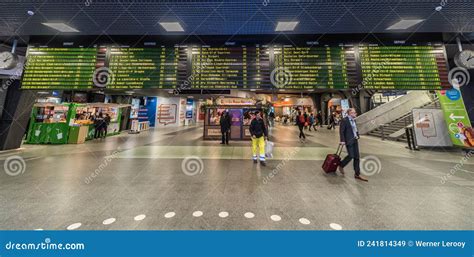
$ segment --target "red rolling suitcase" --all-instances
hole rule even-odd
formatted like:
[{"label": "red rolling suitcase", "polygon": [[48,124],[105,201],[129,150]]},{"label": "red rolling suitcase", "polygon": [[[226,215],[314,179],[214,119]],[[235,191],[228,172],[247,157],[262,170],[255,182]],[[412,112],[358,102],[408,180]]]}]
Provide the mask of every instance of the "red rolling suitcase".
[{"label": "red rolling suitcase", "polygon": [[337,172],[336,171],[341,162],[340,154],[341,154],[343,145],[339,145],[337,149],[335,154],[328,154],[322,166],[322,169],[327,173]]}]

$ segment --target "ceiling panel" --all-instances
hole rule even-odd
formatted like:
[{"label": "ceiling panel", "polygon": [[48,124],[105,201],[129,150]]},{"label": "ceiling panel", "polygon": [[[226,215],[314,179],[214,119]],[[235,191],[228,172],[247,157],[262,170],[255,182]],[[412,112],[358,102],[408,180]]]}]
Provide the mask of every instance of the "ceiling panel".
[{"label": "ceiling panel", "polygon": [[[55,0],[0,0],[0,36],[54,35],[58,32],[42,25],[41,22],[64,22],[80,31],[81,35],[146,35],[190,34],[201,35],[268,34],[274,34],[277,21],[291,21],[295,20],[300,22],[294,31],[285,33],[292,34],[358,33],[384,33],[389,26],[403,18],[426,19],[423,23],[406,31],[413,32],[474,32],[474,2],[470,0],[416,0],[351,1],[283,0],[211,1],[183,0],[179,1],[125,0],[120,1],[108,0],[77,0],[73,1]],[[168,33],[158,25],[160,21],[179,21],[186,30],[182,33]],[[445,2],[442,12],[435,11],[435,7]],[[28,9],[34,11],[35,15],[30,17],[27,13]]]}]

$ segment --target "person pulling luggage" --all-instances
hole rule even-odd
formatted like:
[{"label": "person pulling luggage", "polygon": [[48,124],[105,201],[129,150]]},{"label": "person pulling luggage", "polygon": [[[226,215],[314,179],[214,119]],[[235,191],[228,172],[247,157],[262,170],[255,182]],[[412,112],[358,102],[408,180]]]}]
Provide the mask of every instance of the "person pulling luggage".
[{"label": "person pulling luggage", "polygon": [[357,111],[353,108],[347,109],[347,116],[341,121],[340,126],[340,145],[345,145],[347,150],[348,154],[341,162],[339,167],[339,171],[344,174],[344,168],[352,159],[355,173],[355,179],[368,182],[368,180],[360,175],[360,158],[359,147],[358,143],[359,135],[355,119],[357,116]]},{"label": "person pulling luggage", "polygon": [[[255,111],[252,115],[252,120],[250,124],[250,128],[249,128],[251,136],[252,143],[253,161],[254,163],[258,163],[257,159],[259,159],[262,166],[266,166],[265,157],[265,141],[268,136],[268,132],[265,124],[262,118],[260,111]],[[257,151],[259,155],[257,157]],[[258,147],[258,151],[257,150]]]}]

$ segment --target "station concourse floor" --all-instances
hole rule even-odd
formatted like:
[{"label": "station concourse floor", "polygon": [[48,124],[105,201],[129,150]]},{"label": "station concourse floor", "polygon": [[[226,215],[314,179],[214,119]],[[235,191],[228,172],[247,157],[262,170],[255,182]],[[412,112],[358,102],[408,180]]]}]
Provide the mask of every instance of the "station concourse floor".
[{"label": "station concourse floor", "polygon": [[230,146],[221,146],[219,141],[204,141],[202,126],[179,128],[158,128],[137,134],[124,133],[102,140],[89,141],[79,145],[23,145],[21,149],[0,153],[0,164],[4,170],[6,159],[21,158],[19,175],[0,171],[0,230],[62,230],[67,229],[90,230],[345,230],[473,230],[474,159],[457,150],[431,150],[411,151],[405,148],[405,144],[364,136],[360,140],[362,166],[370,182],[355,181],[351,162],[346,168],[346,174],[323,174],[321,166],[326,154],[334,152],[338,142],[338,131],[321,128],[316,132],[307,132],[309,138],[305,144],[299,142],[297,127],[278,125],[270,130],[270,139],[275,143],[274,158],[268,160],[266,168],[251,162],[250,141],[231,141]]}]

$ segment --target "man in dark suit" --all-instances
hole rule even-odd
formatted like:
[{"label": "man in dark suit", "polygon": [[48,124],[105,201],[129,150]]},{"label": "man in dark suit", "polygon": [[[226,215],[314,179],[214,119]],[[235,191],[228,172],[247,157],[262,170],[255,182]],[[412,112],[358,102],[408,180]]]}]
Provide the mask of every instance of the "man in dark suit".
[{"label": "man in dark suit", "polygon": [[222,136],[222,140],[221,144],[224,144],[229,145],[230,132],[231,126],[231,118],[228,112],[227,111],[223,111],[223,112],[220,119],[220,124]]},{"label": "man in dark suit", "polygon": [[360,175],[360,158],[358,142],[359,136],[357,126],[355,122],[355,118],[357,117],[357,111],[353,108],[347,109],[347,116],[341,121],[340,128],[340,144],[345,145],[347,150],[348,154],[342,161],[339,167],[339,171],[344,175],[344,168],[352,159],[355,173],[355,178],[367,182],[368,180]]}]

